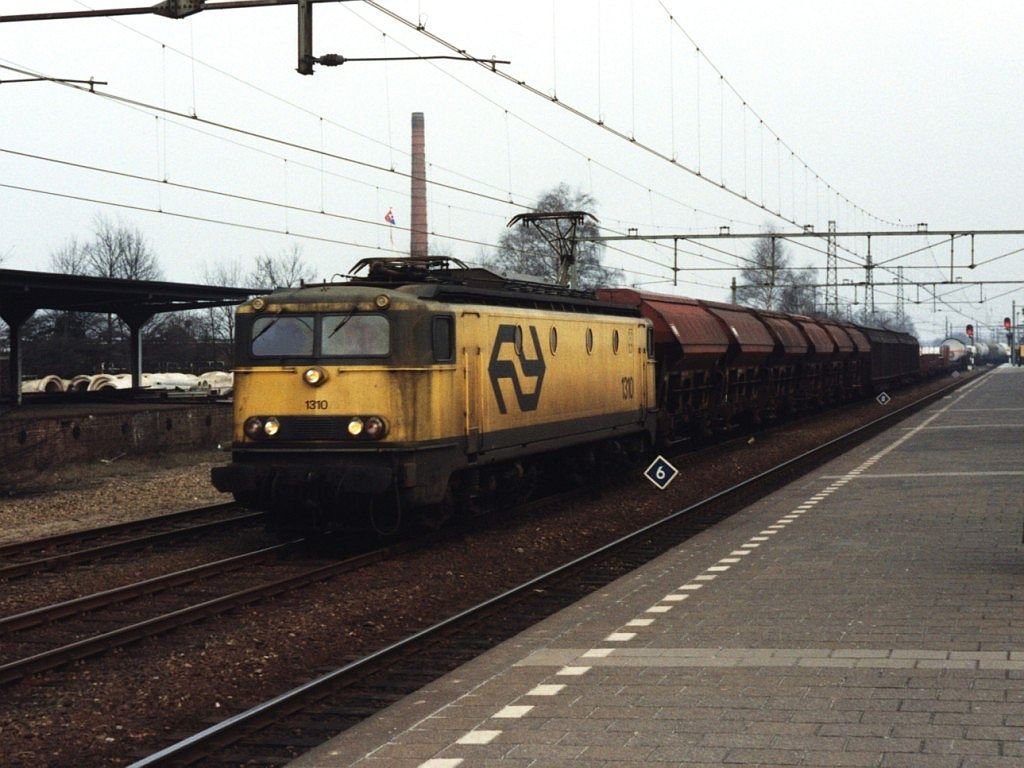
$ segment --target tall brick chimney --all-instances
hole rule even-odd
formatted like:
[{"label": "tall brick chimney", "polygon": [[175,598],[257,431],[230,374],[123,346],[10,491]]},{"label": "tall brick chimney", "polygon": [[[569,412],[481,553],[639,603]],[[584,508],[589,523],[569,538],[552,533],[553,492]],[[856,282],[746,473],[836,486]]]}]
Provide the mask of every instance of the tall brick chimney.
[{"label": "tall brick chimney", "polygon": [[422,112],[413,112],[412,117],[412,136],[411,143],[412,165],[411,174],[410,257],[415,258],[424,258],[428,255],[427,238],[427,210],[425,164],[425,141],[424,116]]}]

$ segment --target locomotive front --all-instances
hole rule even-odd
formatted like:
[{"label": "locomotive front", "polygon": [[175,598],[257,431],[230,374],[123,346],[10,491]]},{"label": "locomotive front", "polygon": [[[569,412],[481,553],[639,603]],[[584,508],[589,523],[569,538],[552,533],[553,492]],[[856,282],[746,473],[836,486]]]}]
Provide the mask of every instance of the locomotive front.
[{"label": "locomotive front", "polygon": [[[413,294],[396,289],[350,284],[326,284],[280,290],[242,305],[237,313],[232,464],[212,470],[213,484],[247,506],[269,512],[272,524],[281,531],[318,531],[367,529],[390,533],[399,527],[402,509],[421,506],[444,496],[442,467],[457,455],[452,409],[439,406],[457,400],[454,343],[454,317],[442,307],[428,308]],[[410,446],[424,447],[424,441],[430,449],[418,451],[419,478]]]}]

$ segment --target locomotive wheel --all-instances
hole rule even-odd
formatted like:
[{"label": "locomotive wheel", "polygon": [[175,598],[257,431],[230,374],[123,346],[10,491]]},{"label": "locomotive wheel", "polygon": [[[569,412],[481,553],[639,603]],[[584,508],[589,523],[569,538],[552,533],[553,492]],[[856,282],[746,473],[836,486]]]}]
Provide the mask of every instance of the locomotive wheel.
[{"label": "locomotive wheel", "polygon": [[402,522],[401,508],[396,489],[394,498],[388,498],[383,495],[371,499],[369,506],[369,520],[371,528],[376,534],[386,537],[395,535],[400,530]]},{"label": "locomotive wheel", "polygon": [[427,530],[437,530],[455,515],[456,503],[450,487],[443,500],[435,504],[427,505],[417,510],[415,515],[417,525]]}]

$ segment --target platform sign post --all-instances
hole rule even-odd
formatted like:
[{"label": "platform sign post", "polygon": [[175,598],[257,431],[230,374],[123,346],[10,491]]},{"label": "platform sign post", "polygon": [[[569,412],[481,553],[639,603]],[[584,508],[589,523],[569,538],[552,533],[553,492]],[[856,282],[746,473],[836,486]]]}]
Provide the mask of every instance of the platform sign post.
[{"label": "platform sign post", "polygon": [[660,490],[664,490],[675,478],[679,472],[670,462],[663,457],[659,455],[649,466],[644,473],[645,477],[656,486]]}]

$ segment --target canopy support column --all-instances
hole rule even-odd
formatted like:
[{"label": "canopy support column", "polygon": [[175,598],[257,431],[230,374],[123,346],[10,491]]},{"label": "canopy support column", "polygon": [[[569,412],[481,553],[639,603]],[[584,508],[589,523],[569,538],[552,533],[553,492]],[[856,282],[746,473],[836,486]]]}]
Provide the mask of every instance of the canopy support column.
[{"label": "canopy support column", "polygon": [[150,312],[128,311],[119,311],[118,315],[128,326],[130,331],[129,350],[129,368],[131,376],[131,390],[136,391],[141,388],[142,362],[142,329],[152,318],[154,314]]},{"label": "canopy support column", "polygon": [[10,304],[0,309],[0,316],[9,327],[10,341],[10,354],[8,376],[8,388],[15,405],[22,405],[21,379],[22,375],[22,350],[20,337],[22,326],[35,312],[35,308]]}]

